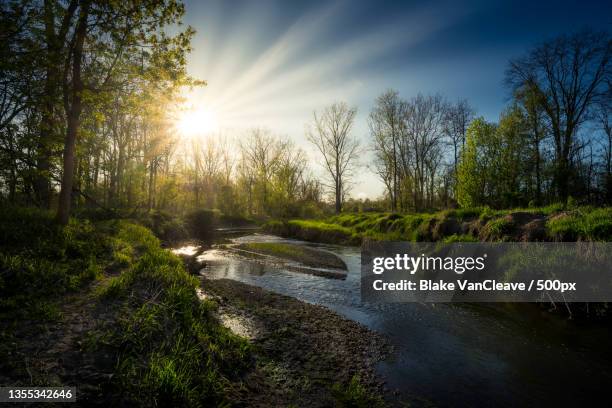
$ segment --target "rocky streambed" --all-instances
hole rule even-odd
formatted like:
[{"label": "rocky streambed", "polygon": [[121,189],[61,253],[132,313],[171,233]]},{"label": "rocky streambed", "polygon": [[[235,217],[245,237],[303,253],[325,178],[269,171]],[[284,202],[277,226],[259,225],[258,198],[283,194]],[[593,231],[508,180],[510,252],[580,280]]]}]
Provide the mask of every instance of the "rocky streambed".
[{"label": "rocky streambed", "polygon": [[[375,370],[376,363],[390,354],[391,347],[385,338],[356,322],[346,319],[324,307],[310,304],[254,286],[227,279],[214,280],[203,278],[202,291],[217,303],[220,320],[237,334],[247,337],[254,347],[255,369],[246,376],[244,390],[231,398],[239,405],[252,406],[285,406],[322,407],[337,406],[341,401],[358,398],[373,407],[382,404],[383,385]],[[353,395],[356,383],[361,395]]]}]

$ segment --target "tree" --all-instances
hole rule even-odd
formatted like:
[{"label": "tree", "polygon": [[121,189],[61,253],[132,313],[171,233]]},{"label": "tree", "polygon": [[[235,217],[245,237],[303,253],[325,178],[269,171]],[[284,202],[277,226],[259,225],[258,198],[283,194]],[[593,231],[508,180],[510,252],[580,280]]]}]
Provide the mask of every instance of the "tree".
[{"label": "tree", "polygon": [[569,181],[571,170],[571,152],[575,147],[578,129],[587,120],[596,101],[606,97],[606,81],[611,74],[612,41],[609,34],[604,32],[583,31],[572,35],[564,35],[546,42],[530,51],[526,56],[511,61],[506,73],[506,81],[513,91],[526,88],[535,94],[545,113],[553,137],[555,152],[555,182],[559,199],[566,201],[569,195]]},{"label": "tree", "polygon": [[[440,161],[433,158],[440,153],[444,132],[444,120],[446,116],[447,104],[441,95],[426,96],[419,94],[408,101],[405,138],[401,150],[407,167],[411,167],[414,183],[413,197],[415,210],[419,211],[423,209],[427,202],[432,203],[433,197],[426,196],[427,190],[427,185],[434,181],[429,179],[436,177]],[[430,167],[435,164],[434,168]]]},{"label": "tree", "polygon": [[337,102],[325,108],[319,113],[313,112],[313,122],[307,130],[306,137],[317,149],[323,158],[325,169],[331,181],[331,186],[335,201],[335,212],[340,213],[342,209],[342,203],[347,192],[353,168],[357,161],[359,149],[359,141],[350,135],[357,109],[349,106],[343,102]]},{"label": "tree", "polygon": [[458,166],[457,197],[458,203],[463,207],[471,207],[484,205],[491,189],[489,184],[494,180],[491,173],[492,169],[492,164],[498,154],[499,148],[495,139],[496,126],[481,117],[473,120],[467,130],[465,147],[462,150]]},{"label": "tree", "polygon": [[526,130],[528,125],[519,107],[515,105],[505,110],[502,114],[498,125],[485,121],[483,117],[475,119],[468,128],[465,147],[462,151],[458,167],[457,196],[459,204],[463,207],[470,207],[484,205],[488,205],[498,208],[505,208],[525,204],[527,195],[525,191],[528,175],[525,164],[529,155],[529,144],[525,142],[527,135]]},{"label": "tree", "polygon": [[531,148],[530,162],[535,181],[535,189],[534,200],[537,205],[542,204],[542,185],[543,181],[542,170],[543,166],[542,147],[543,143],[548,139],[548,130],[543,119],[544,112],[540,98],[540,95],[527,86],[518,90],[515,95],[515,99],[522,110],[526,123],[527,140]]},{"label": "tree", "polygon": [[[76,155],[76,144],[80,130],[84,99],[88,100],[108,91],[119,84],[114,83],[117,68],[134,60],[139,60],[141,69],[148,63],[157,63],[157,57],[176,67],[177,79],[181,76],[185,64],[184,55],[190,48],[189,43],[194,31],[189,28],[171,38],[158,29],[179,22],[184,12],[184,6],[176,0],[133,0],[122,2],[116,2],[85,0],[73,0],[63,12],[65,16],[72,12],[74,3],[74,27],[69,33],[65,48],[65,61],[62,70],[64,80],[62,88],[66,121],[66,130],[63,154],[62,178],[57,215],[58,220],[62,225],[67,223],[70,212],[74,182]],[[165,71],[170,74],[171,69]]]},{"label": "tree", "polygon": [[529,174],[526,167],[530,154],[530,146],[527,142],[528,126],[521,110],[517,104],[509,107],[501,114],[495,137],[498,148],[498,157],[493,157],[494,161],[492,164],[495,168],[490,173],[496,175],[490,184],[495,186],[493,195],[488,199],[493,206],[503,208],[513,207],[523,204],[527,201],[525,188]]},{"label": "tree", "polygon": [[596,109],[595,115],[598,126],[603,133],[603,180],[606,202],[612,202],[612,88],[609,88],[609,97],[598,102]]},{"label": "tree", "polygon": [[406,131],[407,103],[399,97],[399,93],[394,90],[387,90],[376,99],[375,105],[370,113],[368,123],[373,142],[373,147],[376,157],[376,170],[379,175],[387,187],[389,193],[391,204],[391,210],[395,212],[398,208],[398,203],[400,182],[399,161],[399,144]]},{"label": "tree", "polygon": [[251,130],[248,136],[240,145],[243,158],[242,166],[246,173],[253,177],[253,185],[259,193],[259,208],[260,212],[265,213],[268,209],[269,190],[272,177],[280,163],[287,142],[274,137],[269,130],[261,128],[256,128]]},{"label": "tree", "polygon": [[474,115],[474,110],[466,99],[460,99],[454,104],[450,104],[447,108],[444,120],[444,132],[449,140],[449,142],[453,149],[453,169],[455,181],[457,177],[457,167],[459,159],[459,154],[463,146],[464,148],[467,129]]}]

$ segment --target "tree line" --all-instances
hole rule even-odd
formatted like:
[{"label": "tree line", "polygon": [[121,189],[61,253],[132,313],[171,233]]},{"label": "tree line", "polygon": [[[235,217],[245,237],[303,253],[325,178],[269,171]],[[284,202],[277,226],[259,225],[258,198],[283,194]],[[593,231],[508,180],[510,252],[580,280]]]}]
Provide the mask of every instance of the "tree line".
[{"label": "tree line", "polygon": [[[241,134],[219,134],[188,138],[178,133],[175,125],[185,88],[206,85],[185,72],[194,30],[180,24],[185,10],[181,2],[172,0],[128,0],[121,2],[85,0],[25,0],[2,3],[0,22],[0,197],[5,202],[54,209],[60,222],[66,223],[72,210],[92,207],[166,210],[179,213],[198,208],[217,208],[227,215],[241,216],[310,217],[357,207],[350,195],[356,173],[366,165],[379,176],[385,187],[384,198],[368,202],[365,207],[403,211],[420,211],[457,205],[505,207],[564,201],[570,196],[593,204],[612,201],[612,138],[610,121],[611,43],[609,34],[585,31],[551,40],[509,63],[505,81],[512,99],[496,124],[478,117],[466,98],[450,103],[442,95],[418,95],[405,99],[392,89],[380,94],[368,116],[369,142],[361,144],[353,129],[357,109],[341,101],[315,111],[306,128],[306,139],[311,143],[317,163],[309,164],[307,153],[282,136],[260,127]],[[370,150],[374,161],[364,164],[365,150]],[[315,165],[323,171],[324,177],[313,176]]]},{"label": "tree line", "polygon": [[407,100],[400,97],[397,91],[389,90],[378,97],[368,120],[375,159],[374,169],[386,186],[386,194],[390,210],[419,210],[457,205],[465,207],[487,205],[498,208],[533,205],[567,201],[569,197],[587,203],[608,204],[612,201],[611,145],[612,73],[612,41],[608,33],[585,30],[571,35],[564,35],[536,46],[522,57],[510,61],[504,78],[511,97],[509,105],[501,114],[497,124],[475,116],[475,111],[464,98],[452,104],[439,95],[419,95]]}]

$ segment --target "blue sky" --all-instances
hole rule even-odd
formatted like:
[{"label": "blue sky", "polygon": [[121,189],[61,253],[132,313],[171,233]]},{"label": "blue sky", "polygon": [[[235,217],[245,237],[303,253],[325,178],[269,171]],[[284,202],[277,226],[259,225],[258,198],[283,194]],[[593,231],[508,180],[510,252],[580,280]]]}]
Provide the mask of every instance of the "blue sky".
[{"label": "blue sky", "polygon": [[[278,1],[270,0],[244,1],[223,0],[219,1],[187,1],[185,22],[198,30],[188,68],[192,75],[208,81],[208,86],[193,93],[190,98],[194,105],[204,105],[216,114],[220,128],[239,135],[250,127],[263,126],[292,139],[309,153],[316,164],[316,157],[304,138],[304,128],[313,111],[340,99],[358,107],[354,133],[366,146],[368,142],[367,116],[377,95],[389,88],[397,89],[406,99],[418,93],[440,93],[450,99],[467,98],[481,116],[495,121],[509,98],[503,83],[504,71],[510,58],[522,55],[532,46],[548,38],[588,26],[597,29],[612,29],[612,1],[402,1]],[[382,184],[369,171],[360,171],[353,195],[375,197],[383,192]],[[361,164],[365,169],[370,159],[365,155]]]}]

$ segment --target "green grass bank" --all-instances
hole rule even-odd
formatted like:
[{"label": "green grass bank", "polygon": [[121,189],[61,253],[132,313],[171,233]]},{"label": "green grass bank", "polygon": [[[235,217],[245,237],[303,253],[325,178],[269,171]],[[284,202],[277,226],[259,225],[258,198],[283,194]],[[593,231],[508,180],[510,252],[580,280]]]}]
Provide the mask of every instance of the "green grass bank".
[{"label": "green grass bank", "polygon": [[297,219],[281,221],[271,221],[263,225],[265,231],[283,236],[310,241],[352,245],[359,245],[364,239],[414,241],[444,241],[448,242],[461,241],[575,241],[583,240],[594,241],[612,241],[612,208],[580,207],[567,209],[557,204],[546,207],[505,210],[493,210],[487,207],[481,208],[447,210],[434,213],[404,214],[392,213],[346,213],[319,220],[309,220]]},{"label": "green grass bank", "polygon": [[160,246],[159,240],[146,228],[129,221],[101,221],[73,220],[64,228],[57,226],[50,213],[24,208],[2,208],[0,242],[0,371],[3,384],[30,385],[79,384],[79,402],[84,403],[139,406],[217,406],[229,403],[234,389],[240,388],[240,374],[251,364],[250,347],[246,341],[234,335],[213,317],[214,303],[198,300],[196,291],[199,281],[187,273],[180,259]]},{"label": "green grass bank", "polygon": [[[356,323],[342,318],[327,310],[232,281],[204,282],[187,272],[182,259],[162,247],[159,239],[138,220],[79,217],[71,220],[67,227],[58,226],[50,212],[18,207],[0,207],[0,384],[20,386],[48,386],[77,385],[77,406],[179,406],[183,407],[248,406],[252,402],[276,401],[278,406],[370,406],[383,404],[372,369],[376,358],[381,358],[384,341]],[[229,308],[257,321],[267,335],[256,342],[236,335],[222,324],[222,317]],[[183,239],[183,222],[152,212],[144,221],[170,242],[174,238]],[[300,330],[287,331],[288,321],[296,327],[311,327],[308,336]],[[309,360],[304,360],[296,351],[296,344],[309,351]],[[330,326],[334,328],[333,351],[328,348]],[[316,382],[323,372],[327,381]],[[255,290],[261,296],[253,298]]]}]

